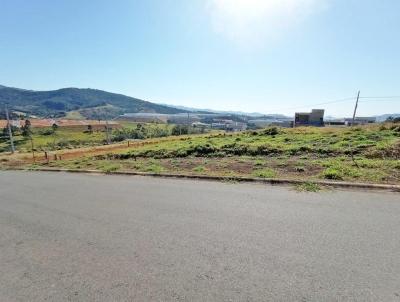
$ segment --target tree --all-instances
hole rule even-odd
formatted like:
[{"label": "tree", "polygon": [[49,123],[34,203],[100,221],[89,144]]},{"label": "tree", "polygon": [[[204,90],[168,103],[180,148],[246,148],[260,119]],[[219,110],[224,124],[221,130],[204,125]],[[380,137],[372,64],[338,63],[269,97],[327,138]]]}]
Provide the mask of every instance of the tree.
[{"label": "tree", "polygon": [[32,134],[31,128],[31,124],[30,120],[26,119],[28,120],[25,120],[25,122],[24,126],[21,127],[22,133],[23,136],[26,137],[30,137]]},{"label": "tree", "polygon": [[[16,135],[16,132],[17,134],[19,130],[18,127],[14,126],[11,126],[11,129],[12,135]],[[2,133],[3,135],[8,137],[9,136],[8,129],[8,125],[2,129]]]},{"label": "tree", "polygon": [[87,127],[87,132],[91,134],[93,133],[93,129],[92,125],[89,124]]},{"label": "tree", "polygon": [[8,128],[6,127],[5,126],[2,130],[2,135],[0,137],[0,142],[7,141],[9,133],[8,135]]},{"label": "tree", "polygon": [[34,161],[35,159],[34,146],[33,139],[32,135],[31,124],[30,120],[26,119],[25,122],[24,126],[21,127],[22,131],[22,135],[26,138],[30,139],[31,143],[31,148],[33,159]]},{"label": "tree", "polygon": [[53,147],[54,149],[56,145],[57,135],[58,137],[56,130],[57,132],[57,130],[59,126],[55,123],[53,123],[52,126],[53,142]]},{"label": "tree", "polygon": [[184,135],[189,133],[189,127],[184,125],[175,125],[172,129],[172,135]]}]

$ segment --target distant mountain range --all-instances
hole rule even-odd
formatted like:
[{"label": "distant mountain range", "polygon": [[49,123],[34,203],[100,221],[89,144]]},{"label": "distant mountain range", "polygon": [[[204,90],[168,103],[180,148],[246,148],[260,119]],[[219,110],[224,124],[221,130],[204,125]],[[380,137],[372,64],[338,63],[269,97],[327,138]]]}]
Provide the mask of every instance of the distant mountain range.
[{"label": "distant mountain range", "polygon": [[[289,117],[281,114],[274,114],[250,113],[235,111],[222,111],[210,109],[201,109],[188,107],[154,103],[123,95],[95,89],[66,88],[49,91],[38,91],[7,87],[0,85],[0,118],[4,118],[2,113],[5,103],[8,103],[11,110],[21,112],[27,115],[42,117],[61,117],[86,119],[111,119],[126,113],[149,113],[172,114],[185,113],[189,112],[196,113],[213,113],[225,115],[241,115],[250,118],[270,118],[285,119]],[[400,117],[400,114],[387,114],[376,116],[377,121],[384,121],[389,117]]]},{"label": "distant mountain range", "polygon": [[[209,109],[202,109],[183,106],[164,104],[166,103],[160,103],[160,105],[168,106],[174,108],[194,112],[213,113],[227,115],[227,114],[238,115],[242,115],[247,117],[257,119],[257,118],[264,119],[262,118],[279,119],[289,119],[294,117],[292,116],[288,116],[281,114],[265,114],[256,112],[250,113],[239,111],[225,111]],[[396,113],[392,114],[387,114],[372,116],[376,118],[377,122],[381,122],[385,121],[390,117],[397,118],[395,117],[400,117],[400,113]],[[341,119],[333,116],[325,116],[324,120],[330,120]]]},{"label": "distant mountain range", "polygon": [[386,121],[389,117],[397,118],[400,117],[400,113],[397,113],[393,114],[387,114],[376,116],[377,121],[380,122]]},{"label": "distant mountain range", "polygon": [[289,117],[282,114],[265,114],[257,112],[253,112],[249,113],[250,112],[236,111],[215,110],[213,109],[202,109],[184,106],[177,105],[173,105],[162,103],[159,104],[161,105],[168,106],[174,108],[188,111],[192,112],[205,113],[211,113],[227,115],[227,114],[236,115],[243,115],[247,117],[258,118],[268,116],[268,117],[281,118],[287,118]]},{"label": "distant mountain range", "polygon": [[180,109],[153,103],[139,99],[95,89],[66,88],[50,91],[35,91],[8,87],[0,85],[0,110],[3,110],[5,103],[8,103],[10,108],[14,111],[19,111],[29,115],[33,115],[41,117],[55,117],[70,116],[95,119],[113,118],[124,113],[140,113],[138,112],[171,114],[180,113],[184,113],[188,111]]}]

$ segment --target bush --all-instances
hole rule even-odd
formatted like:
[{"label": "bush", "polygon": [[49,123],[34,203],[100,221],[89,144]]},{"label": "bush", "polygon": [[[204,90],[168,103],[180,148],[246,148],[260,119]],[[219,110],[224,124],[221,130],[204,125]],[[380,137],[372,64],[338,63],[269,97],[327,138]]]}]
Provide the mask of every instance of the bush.
[{"label": "bush", "polygon": [[61,148],[65,148],[69,146],[70,144],[70,142],[66,139],[62,139],[56,143],[56,146]]},{"label": "bush", "polygon": [[43,129],[45,130],[41,130],[40,129],[39,134],[42,135],[46,136],[54,134],[55,131],[52,129]]},{"label": "bush", "polygon": [[262,135],[266,135],[273,136],[279,134],[279,131],[277,127],[269,127],[271,128],[264,129],[261,133]]},{"label": "bush", "polygon": [[323,175],[324,178],[332,180],[343,180],[343,176],[341,172],[335,168],[331,167],[324,170]]},{"label": "bush", "polygon": [[249,153],[249,149],[247,145],[229,144],[222,146],[221,151],[225,153],[225,154],[232,155],[239,155],[237,156],[248,155]]},{"label": "bush", "polygon": [[360,171],[359,170],[343,164],[337,163],[332,166],[328,167],[323,173],[324,178],[328,179],[337,180],[342,180],[346,178],[346,177],[351,179],[360,177],[362,175]]},{"label": "bush", "polygon": [[193,150],[197,157],[198,156],[205,156],[214,153],[216,150],[217,149],[213,146],[209,144],[204,144],[206,145],[201,145],[195,146]]},{"label": "bush", "polygon": [[100,167],[100,170],[106,173],[109,173],[114,172],[120,169],[121,167],[120,165],[116,164],[105,164],[105,165]]},{"label": "bush", "polygon": [[164,168],[158,164],[157,163],[153,163],[143,169],[145,170],[143,171],[147,172],[154,173],[158,174],[164,171]]},{"label": "bush", "polygon": [[265,165],[265,161],[261,160],[256,160],[254,164],[256,166],[261,166]]},{"label": "bush", "polygon": [[189,127],[187,126],[181,125],[177,125],[173,127],[172,131],[172,135],[178,136],[179,135],[185,135],[189,133]]},{"label": "bush", "polygon": [[295,169],[296,172],[305,172],[305,167],[303,166],[296,166]]},{"label": "bush", "polygon": [[267,168],[263,169],[257,170],[253,172],[253,175],[260,178],[272,178],[276,177],[276,172],[273,170],[269,168]]},{"label": "bush", "polygon": [[302,192],[317,192],[321,190],[321,188],[318,184],[311,182],[307,182],[300,184],[296,186],[296,190]]},{"label": "bush", "polygon": [[400,126],[396,125],[392,125],[394,126],[391,126],[390,130],[391,128],[391,130],[396,132],[400,132]]},{"label": "bush", "polygon": [[198,173],[205,172],[206,168],[205,170],[205,167],[200,165],[201,166],[198,166],[194,168],[193,169],[194,172],[200,172]]}]

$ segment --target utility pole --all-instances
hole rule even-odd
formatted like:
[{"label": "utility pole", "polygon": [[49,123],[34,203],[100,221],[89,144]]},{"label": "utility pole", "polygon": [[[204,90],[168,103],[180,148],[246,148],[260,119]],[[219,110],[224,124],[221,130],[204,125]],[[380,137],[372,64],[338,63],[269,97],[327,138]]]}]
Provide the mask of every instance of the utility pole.
[{"label": "utility pole", "polygon": [[12,130],[10,120],[8,111],[8,107],[6,103],[5,105],[5,109],[7,121],[9,137],[10,140],[11,150],[12,155],[15,151],[14,143],[12,134]]},{"label": "utility pole", "polygon": [[190,122],[190,115],[188,111],[187,116],[187,134],[189,134]]},{"label": "utility pole", "polygon": [[32,134],[30,134],[31,148],[33,161],[35,162],[35,155],[34,146]]},{"label": "utility pole", "polygon": [[358,91],[357,99],[356,102],[353,115],[352,122],[352,126],[354,126],[356,115],[357,110],[360,96],[360,91]]},{"label": "utility pole", "polygon": [[[356,112],[357,112],[358,104],[360,96],[360,91],[358,91],[358,93],[355,106],[352,120],[352,124],[351,126],[353,127],[355,122]],[[354,157],[353,149],[352,148],[352,144],[351,140],[349,141],[350,155],[352,160],[356,167],[359,168],[359,166],[356,161]]]},{"label": "utility pole", "polygon": [[106,137],[107,143],[108,145],[110,144],[109,129],[108,120],[106,117]]}]

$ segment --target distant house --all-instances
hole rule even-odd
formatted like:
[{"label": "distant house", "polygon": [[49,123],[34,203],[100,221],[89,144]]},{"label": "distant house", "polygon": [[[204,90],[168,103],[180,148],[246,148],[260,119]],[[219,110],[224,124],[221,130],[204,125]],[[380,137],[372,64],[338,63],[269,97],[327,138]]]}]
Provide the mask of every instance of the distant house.
[{"label": "distant house", "polygon": [[242,122],[237,122],[230,120],[220,120],[216,122],[213,122],[211,125],[212,130],[213,129],[224,130],[234,132],[247,130],[247,124]]},{"label": "distant house", "polygon": [[199,122],[194,122],[193,124],[192,122],[192,127],[210,127],[210,124]]},{"label": "distant house", "polygon": [[[354,125],[364,125],[374,123],[376,123],[376,117],[356,117],[354,121]],[[351,118],[345,118],[345,124],[349,126],[353,125],[353,119]]]},{"label": "distant house", "polygon": [[118,117],[118,121],[119,120],[125,121],[123,120],[141,123],[166,123],[170,115],[166,114],[150,113],[127,113]]},{"label": "distant house", "polygon": [[234,122],[226,124],[226,130],[229,131],[236,132],[241,131],[245,131],[247,129],[247,125],[246,123],[238,122]]},{"label": "distant house", "polygon": [[222,130],[226,130],[226,123],[218,122],[213,122],[215,123],[211,123],[211,128],[214,129]]},{"label": "distant house", "polygon": [[346,124],[344,119],[331,119],[326,121],[325,120],[325,125],[334,126],[345,126]]},{"label": "distant house", "polygon": [[295,113],[295,126],[315,126],[320,127],[324,126],[324,109],[312,109],[312,111],[310,112],[301,112]]},{"label": "distant house", "polygon": [[203,130],[207,128],[210,128],[211,126],[210,124],[199,122],[194,122],[193,124],[192,122],[192,127],[195,128],[203,129]]}]

